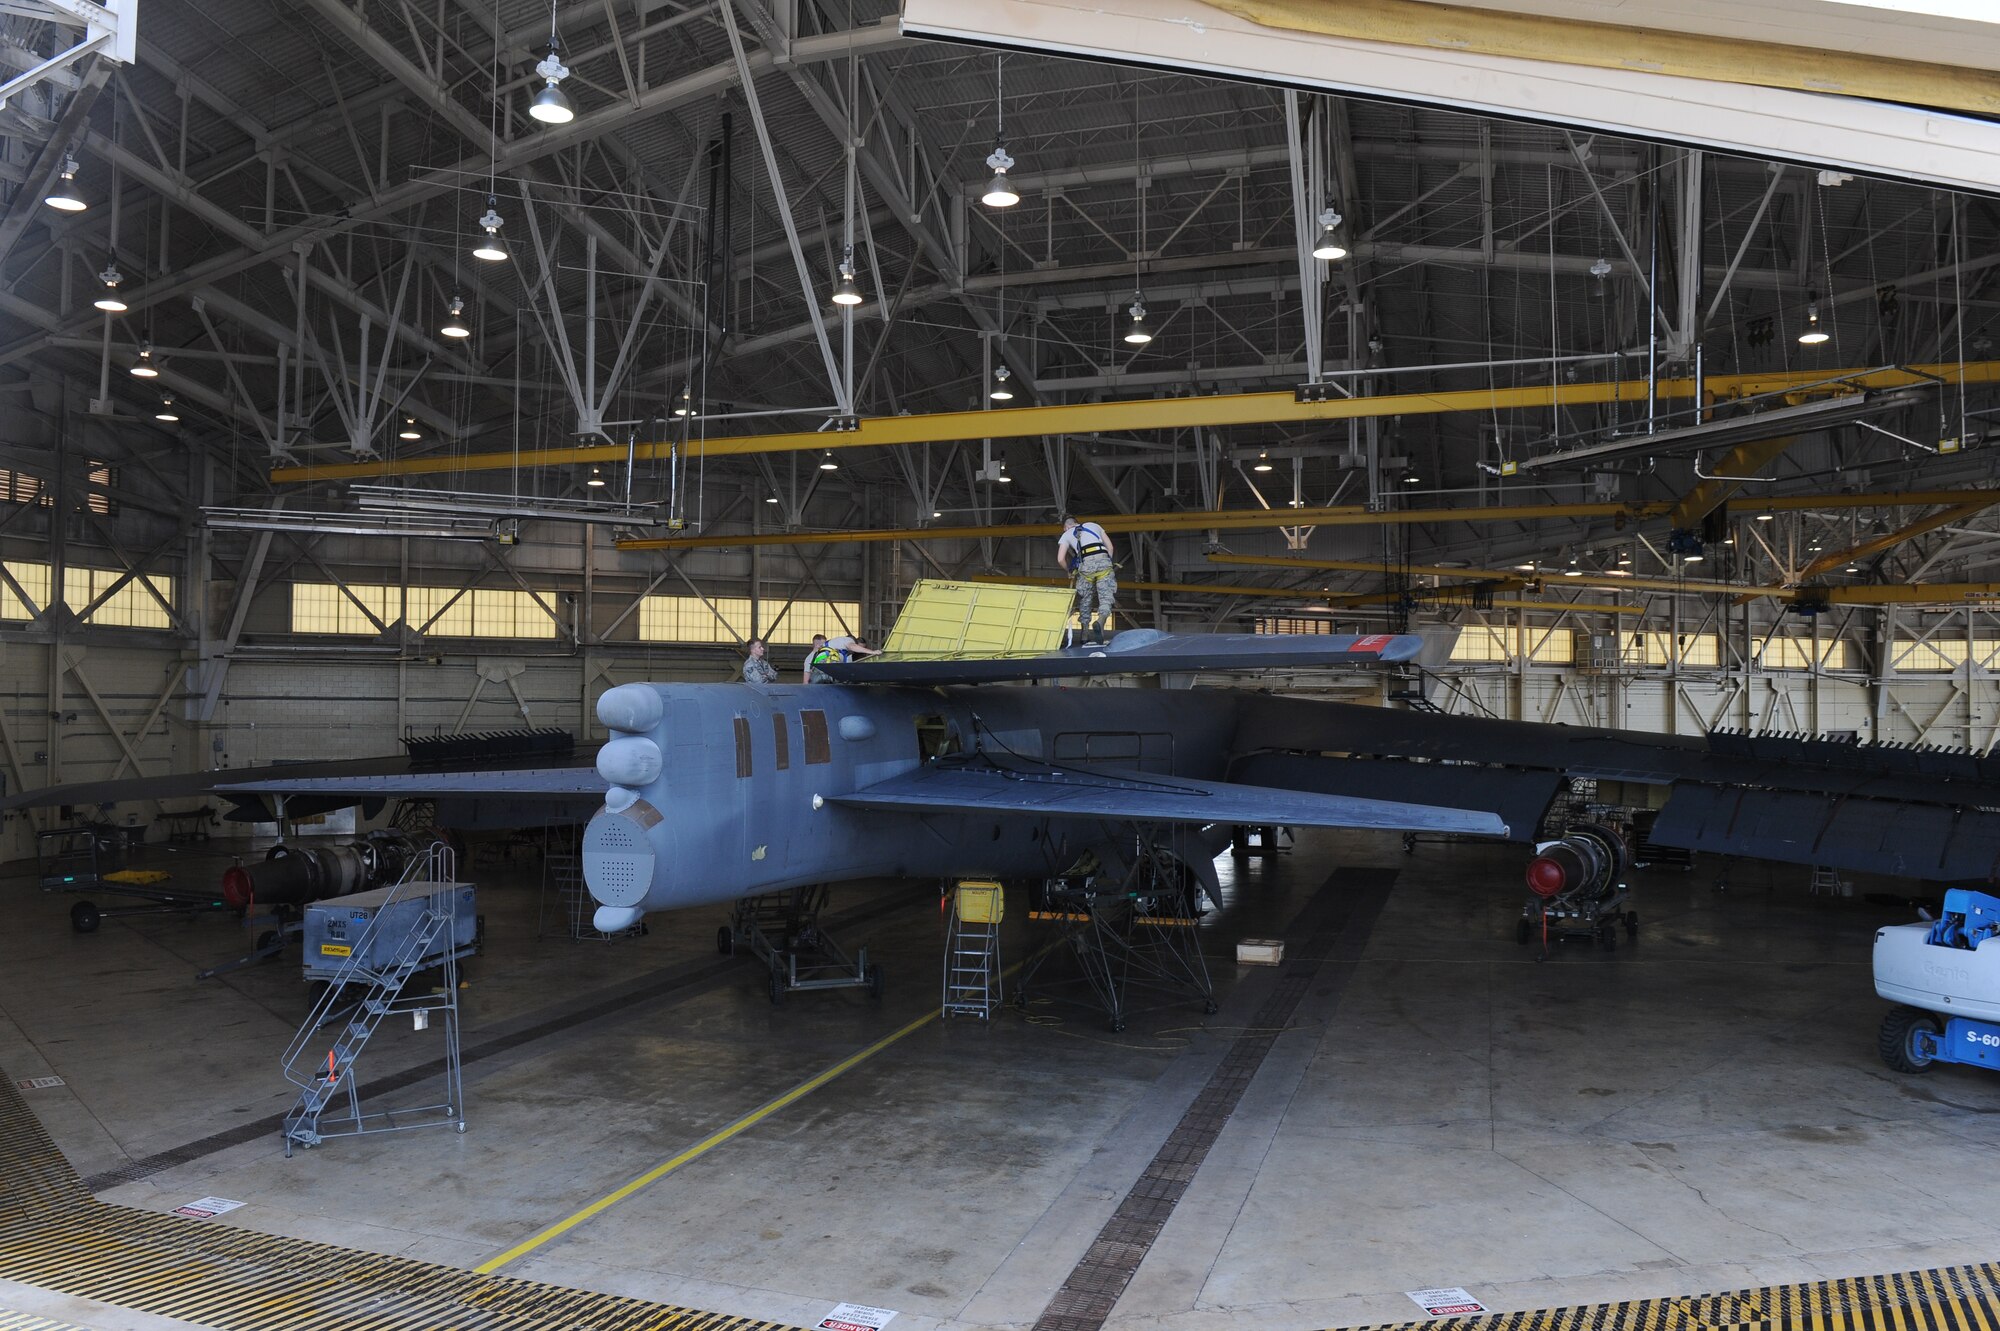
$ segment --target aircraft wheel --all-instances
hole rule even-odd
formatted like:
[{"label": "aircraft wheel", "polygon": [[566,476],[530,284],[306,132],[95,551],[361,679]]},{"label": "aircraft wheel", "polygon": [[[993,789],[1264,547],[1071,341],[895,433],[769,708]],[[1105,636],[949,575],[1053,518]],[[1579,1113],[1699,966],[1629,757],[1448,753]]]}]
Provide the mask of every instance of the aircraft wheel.
[{"label": "aircraft wheel", "polygon": [[786,994],[785,974],[782,968],[775,961],[769,973],[768,983],[770,1000],[773,1005],[782,1005]]},{"label": "aircraft wheel", "polygon": [[1920,1033],[1934,1038],[1942,1032],[1942,1024],[1935,1014],[1907,1006],[1897,1006],[1885,1016],[1878,1037],[1878,1050],[1884,1062],[1891,1070],[1908,1074],[1928,1072],[1936,1063],[1935,1054],[1924,1048],[1918,1037]]},{"label": "aircraft wheel", "polygon": [[70,915],[73,930],[78,933],[88,934],[97,931],[102,920],[98,909],[92,902],[80,901],[73,905]]},{"label": "aircraft wheel", "polygon": [[717,946],[719,954],[725,956],[732,955],[735,949],[733,932],[730,926],[725,925],[719,928],[717,934]]},{"label": "aircraft wheel", "polygon": [[1413,854],[1416,847],[1416,836],[1412,833],[1405,833],[1402,837],[1402,845],[1403,853],[1408,854]]},{"label": "aircraft wheel", "polygon": [[1624,916],[1624,924],[1628,938],[1636,939],[1639,929],[1639,917],[1636,911],[1627,911]]},{"label": "aircraft wheel", "polygon": [[1114,1033],[1122,1033],[1126,1028],[1126,1022],[1121,1018],[1114,1018],[1110,1023],[1110,1030]]},{"label": "aircraft wheel", "polygon": [[1526,945],[1530,940],[1532,932],[1529,920],[1524,916],[1517,920],[1515,934],[1516,942],[1520,945]]},{"label": "aircraft wheel", "polygon": [[1205,1015],[1216,1015],[1219,1011],[1219,1004],[1211,997],[1205,1001],[1203,1011]]},{"label": "aircraft wheel", "polygon": [[[255,950],[261,952],[268,948],[273,948],[280,942],[281,936],[277,931],[267,931],[259,935],[255,944]],[[277,960],[275,949],[271,955],[265,960]]]},{"label": "aircraft wheel", "polygon": [[878,1001],[883,997],[885,990],[885,981],[881,965],[869,965],[866,971],[867,991],[870,998]]}]

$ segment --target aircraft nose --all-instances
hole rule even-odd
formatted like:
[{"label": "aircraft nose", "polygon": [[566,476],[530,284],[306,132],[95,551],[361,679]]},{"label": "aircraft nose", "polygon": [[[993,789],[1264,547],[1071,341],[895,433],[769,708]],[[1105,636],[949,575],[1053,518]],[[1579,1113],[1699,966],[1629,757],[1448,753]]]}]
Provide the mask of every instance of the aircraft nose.
[{"label": "aircraft nose", "polygon": [[649,832],[661,822],[661,813],[645,800],[638,800],[622,811],[600,810],[587,825],[582,844],[582,867],[585,881],[594,899],[604,906],[641,907],[653,885],[659,857]]}]

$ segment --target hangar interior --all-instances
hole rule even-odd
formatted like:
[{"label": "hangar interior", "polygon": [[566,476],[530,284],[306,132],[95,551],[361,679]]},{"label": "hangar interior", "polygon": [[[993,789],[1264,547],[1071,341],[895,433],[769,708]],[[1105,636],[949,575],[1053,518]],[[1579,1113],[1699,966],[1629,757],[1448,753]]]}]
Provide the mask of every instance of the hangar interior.
[{"label": "hangar interior", "polygon": [[[883,639],[919,580],[1058,583],[1052,525],[1067,513],[1102,518],[1121,546],[1119,627],[1232,634],[1428,633],[1444,648],[1422,672],[1305,670],[1217,682],[1405,709],[1694,737],[1729,729],[1989,754],[2000,739],[1999,182],[1852,165],[1831,112],[1822,155],[1232,74],[1143,49],[1110,60],[1080,10],[979,39],[1010,0],[960,6],[857,0],[124,0],[0,7],[0,650],[4,790],[394,753],[400,739],[543,728],[602,742],[597,699],[615,684],[733,680],[754,636],[789,680],[814,633]],[[89,815],[51,807],[5,815],[0,1060],[37,1121],[103,1202],[163,1214],[204,1193],[246,1203],[208,1223],[757,1321],[812,1327],[838,1302],[896,1312],[899,1326],[1315,1327],[1410,1321],[1409,1289],[1464,1286],[1496,1312],[1696,1295],[1984,1262],[1995,1254],[1990,1185],[1963,1161],[1992,1131],[1994,1092],[1980,1069],[1901,1079],[1878,1063],[1866,947],[1926,885],[1716,857],[1633,872],[1646,930],[1617,951],[1523,949],[1519,848],[1304,830],[1269,854],[1220,858],[1221,894],[1197,932],[1221,1012],[1166,1004],[1114,1033],[1044,995],[987,1023],[936,1023],[936,888],[869,882],[833,902],[892,975],[887,995],[766,996],[760,975],[714,954],[715,908],[654,916],[644,936],[575,940],[548,926],[548,859],[475,844],[464,858],[489,926],[464,990],[469,1130],[283,1153],[263,1124],[291,1092],[273,1068],[310,1000],[291,964],[186,978],[249,945],[233,919],[135,916],[78,934],[35,872],[43,835]],[[2000,28],[1946,6],[1867,20],[1817,0],[1743,7],[1818,22],[1818,56],[1949,65],[1989,100],[1941,103],[1934,138],[1993,130]],[[1209,1145],[1097,1314],[1064,1304],[1168,1138],[1249,1041],[1266,1039]],[[89,1327],[306,1324],[76,1292],[0,1241],[0,1309]],[[99,815],[141,842],[132,862],[206,884],[280,833],[226,824],[162,845],[167,801],[127,801]],[[1240,940],[1281,937],[1315,964],[1302,993],[1234,959]],[[1699,13],[1656,20],[1759,51],[1809,49]],[[1614,7],[1553,1],[1468,9],[1565,24]],[[699,1157],[551,1236],[547,1230],[698,1144]],[[385,1076],[429,1066],[420,1031],[379,1046]],[[1042,948],[1024,900],[1010,900],[1002,957]],[[1259,5],[1194,6],[1219,33]],[[1344,902],[1339,930],[1311,915],[1323,884]]]}]

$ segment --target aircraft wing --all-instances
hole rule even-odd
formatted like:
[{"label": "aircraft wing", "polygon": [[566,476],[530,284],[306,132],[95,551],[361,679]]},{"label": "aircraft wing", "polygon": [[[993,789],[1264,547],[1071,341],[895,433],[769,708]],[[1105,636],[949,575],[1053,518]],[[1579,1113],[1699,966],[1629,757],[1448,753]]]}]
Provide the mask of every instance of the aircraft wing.
[{"label": "aircraft wing", "polygon": [[880,656],[821,667],[840,683],[951,685],[1141,673],[1170,673],[1229,670],[1292,669],[1403,663],[1415,659],[1425,646],[1422,636],[1411,634],[1338,635],[1173,634],[1137,629],[1115,634],[1109,644],[1073,647],[1036,655],[951,659],[903,659]]},{"label": "aircraft wing", "polygon": [[305,775],[215,784],[214,790],[223,795],[253,794],[434,796],[439,795],[501,795],[563,797],[604,795],[608,785],[592,766],[579,765],[498,771],[450,771],[364,776]]},{"label": "aircraft wing", "polygon": [[1203,824],[1228,823],[1433,831],[1502,837],[1509,835],[1506,823],[1494,813],[1096,768],[1060,767],[1023,761],[997,762],[983,756],[942,760],[847,795],[830,797],[831,802],[855,808],[917,812],[966,812]]}]

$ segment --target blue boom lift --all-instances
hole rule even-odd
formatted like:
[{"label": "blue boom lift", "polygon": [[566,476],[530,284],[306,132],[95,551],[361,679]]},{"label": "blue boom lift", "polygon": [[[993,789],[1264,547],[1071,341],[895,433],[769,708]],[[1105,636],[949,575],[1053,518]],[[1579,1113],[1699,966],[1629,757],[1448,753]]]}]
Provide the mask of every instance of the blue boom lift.
[{"label": "blue boom lift", "polygon": [[2000,897],[1965,889],[1950,889],[1945,893],[1942,916],[1934,922],[1885,927],[1877,932],[1873,953],[1874,985],[1879,996],[1898,1004],[1884,1019],[1879,1038],[1880,1056],[1893,1071],[1921,1073],[1942,1062],[2000,1067],[2000,941]]}]

